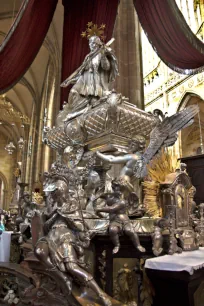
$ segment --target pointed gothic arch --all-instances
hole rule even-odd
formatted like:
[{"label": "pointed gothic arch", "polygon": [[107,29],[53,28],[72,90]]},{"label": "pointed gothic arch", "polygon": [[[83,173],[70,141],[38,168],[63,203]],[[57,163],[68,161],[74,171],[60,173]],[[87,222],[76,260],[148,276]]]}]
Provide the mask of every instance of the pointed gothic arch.
[{"label": "pointed gothic arch", "polygon": [[180,140],[181,156],[183,157],[196,155],[201,154],[201,150],[202,142],[204,142],[204,95],[200,95],[200,92],[198,95],[198,92],[194,91],[186,91],[182,96],[178,104],[177,111],[179,111],[185,108],[190,105],[194,105],[196,104],[199,106],[200,110],[199,115],[194,118],[194,123],[180,132]]},{"label": "pointed gothic arch", "polygon": [[189,102],[193,97],[195,98],[199,98],[199,99],[204,101],[204,93],[203,95],[197,92],[192,90],[193,91],[188,91],[190,90],[186,91],[185,91],[181,97],[179,103],[178,102],[177,112],[183,109],[189,105],[190,105]]}]

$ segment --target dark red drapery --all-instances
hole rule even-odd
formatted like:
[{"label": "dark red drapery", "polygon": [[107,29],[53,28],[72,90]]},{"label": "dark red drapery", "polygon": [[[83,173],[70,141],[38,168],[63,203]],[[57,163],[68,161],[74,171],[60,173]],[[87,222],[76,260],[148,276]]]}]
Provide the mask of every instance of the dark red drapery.
[{"label": "dark red drapery", "polygon": [[179,73],[190,74],[197,73],[203,70],[204,62],[204,44],[193,34],[176,4],[174,0],[133,0],[138,16],[140,22],[150,41],[161,59],[171,68]]},{"label": "dark red drapery", "polygon": [[10,37],[4,47],[0,49],[0,94],[6,91],[16,83],[24,74],[31,64],[38,52],[42,44],[51,23],[53,16],[58,0],[30,0],[27,5],[18,24],[11,35],[9,32]]},{"label": "dark red drapery", "polygon": [[[105,34],[107,42],[111,38],[116,17],[119,0],[72,0],[74,1],[67,0],[63,0],[64,8],[64,20],[63,41],[62,64],[62,81],[66,79],[82,62],[85,56],[89,51],[87,39],[81,37],[81,33],[86,30],[87,23],[91,21],[96,24],[101,25],[102,23],[106,25]],[[61,88],[61,102],[67,101],[68,92],[70,88]]]}]

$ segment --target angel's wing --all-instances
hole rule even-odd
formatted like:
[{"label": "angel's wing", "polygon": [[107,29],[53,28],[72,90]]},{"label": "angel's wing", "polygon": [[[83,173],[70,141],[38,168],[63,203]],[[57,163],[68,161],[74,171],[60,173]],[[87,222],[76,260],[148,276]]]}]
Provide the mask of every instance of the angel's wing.
[{"label": "angel's wing", "polygon": [[197,105],[192,105],[177,113],[169,117],[167,117],[161,122],[157,124],[157,125],[152,131],[150,135],[150,142],[142,157],[143,161],[143,167],[135,169],[135,173],[136,177],[142,177],[146,175],[146,166],[161,149],[162,147],[166,147],[171,146],[176,142],[177,138],[177,132],[182,129],[192,124],[194,116],[198,113],[199,109]]}]

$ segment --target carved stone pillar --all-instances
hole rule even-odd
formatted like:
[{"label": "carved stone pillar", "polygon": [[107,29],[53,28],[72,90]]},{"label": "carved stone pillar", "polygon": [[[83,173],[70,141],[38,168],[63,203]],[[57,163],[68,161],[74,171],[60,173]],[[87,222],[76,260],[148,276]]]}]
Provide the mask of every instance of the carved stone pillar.
[{"label": "carved stone pillar", "polygon": [[[26,154],[26,173],[24,181],[25,182],[29,184],[29,191],[33,190],[32,189],[33,179],[33,173],[35,173],[35,170],[34,165],[36,165],[34,161],[36,154],[35,146],[34,145],[37,138],[36,130],[38,125],[37,124],[36,106],[35,102],[33,102],[33,106],[31,119],[31,123],[29,131],[27,147]],[[31,142],[32,140],[32,144],[31,146]]]},{"label": "carved stone pillar", "polygon": [[113,47],[114,50],[118,59],[119,69],[120,76],[117,79],[114,87],[117,91],[122,93],[124,96],[129,97],[130,103],[135,104],[139,109],[144,109],[143,77],[142,68],[142,57],[140,35],[140,27],[137,15],[132,0],[121,0],[120,3],[116,20],[113,36],[116,40]]},{"label": "carved stone pillar", "polygon": [[4,189],[3,192],[3,204],[2,208],[5,210],[7,210],[9,207],[9,203],[10,205],[9,200],[9,194],[8,190]]},{"label": "carved stone pillar", "polygon": [[3,207],[3,182],[0,178],[0,209],[1,207],[2,205]]},{"label": "carved stone pillar", "polygon": [[[47,87],[50,92],[50,95],[48,95],[47,100],[47,116],[48,114],[47,126],[52,127],[53,125],[53,121],[55,112],[54,103],[57,99],[55,99],[56,95],[55,94],[55,71],[53,63],[51,62],[49,67],[49,71],[47,83]],[[43,150],[41,168],[41,173],[44,173],[45,171],[49,171],[49,169],[51,162],[51,151],[53,151],[47,145],[43,145]]]},{"label": "carved stone pillar", "polygon": [[45,108],[47,108],[48,114],[48,126],[51,126],[53,123],[53,119],[52,121],[54,110],[55,112],[54,100],[57,101],[55,94],[55,87],[56,73],[59,73],[54,69],[54,65],[52,61],[50,61],[47,66],[46,75],[43,88],[42,97],[41,107],[36,110],[37,118],[39,118],[36,123],[38,128],[38,135],[37,135],[34,147],[35,152],[34,153],[34,162],[33,166],[34,176],[34,183],[38,183],[40,179],[40,176],[43,172],[48,170],[50,163],[50,149],[42,143],[42,133],[44,121]]},{"label": "carved stone pillar", "polygon": [[[135,105],[140,109],[144,109],[144,97],[143,82],[142,59],[141,41],[140,32],[140,27],[138,19],[133,2],[132,0],[120,0],[116,22],[113,34],[115,41],[113,47],[115,51],[116,56],[118,60],[119,70],[119,76],[114,84],[114,88],[117,92],[121,92],[125,96],[129,98],[129,102]],[[113,165],[111,170],[109,173],[113,178],[119,175],[121,169],[121,165]],[[134,187],[139,197],[139,202],[142,203],[142,198],[138,180],[134,180]]]}]

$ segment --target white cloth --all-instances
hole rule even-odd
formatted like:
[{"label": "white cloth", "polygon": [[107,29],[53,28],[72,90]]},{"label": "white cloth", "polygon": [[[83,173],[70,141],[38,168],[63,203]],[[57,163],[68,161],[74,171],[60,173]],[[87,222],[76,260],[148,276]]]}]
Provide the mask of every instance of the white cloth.
[{"label": "white cloth", "polygon": [[0,262],[9,262],[10,256],[10,252],[11,238],[11,234],[14,232],[10,231],[4,231],[0,237]]},{"label": "white cloth", "polygon": [[156,258],[147,259],[145,263],[145,268],[156,270],[171,271],[176,271],[174,272],[182,271],[186,271],[191,275],[195,272],[193,271],[200,269],[204,267],[204,247],[200,247],[199,250],[194,251],[184,252],[180,254],[168,255],[161,256]]}]

